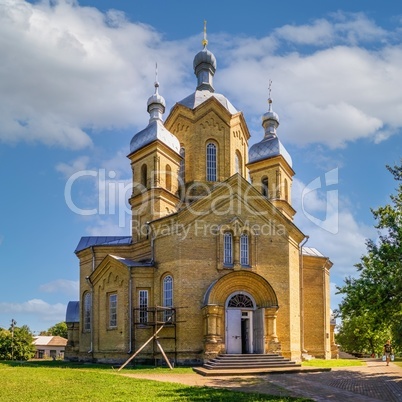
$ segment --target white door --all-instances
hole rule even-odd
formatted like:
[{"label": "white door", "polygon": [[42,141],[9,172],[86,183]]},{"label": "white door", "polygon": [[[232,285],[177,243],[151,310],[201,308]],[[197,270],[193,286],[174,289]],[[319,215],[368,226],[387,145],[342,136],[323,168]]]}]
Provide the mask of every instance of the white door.
[{"label": "white door", "polygon": [[253,322],[253,330],[254,348],[254,352],[259,354],[263,354],[265,353],[264,348],[264,309],[262,308],[258,308],[260,309],[255,310],[253,316],[254,317]]},{"label": "white door", "polygon": [[226,315],[226,349],[227,353],[232,354],[241,354],[242,352],[241,322],[241,313],[242,313],[240,309],[228,309]]}]

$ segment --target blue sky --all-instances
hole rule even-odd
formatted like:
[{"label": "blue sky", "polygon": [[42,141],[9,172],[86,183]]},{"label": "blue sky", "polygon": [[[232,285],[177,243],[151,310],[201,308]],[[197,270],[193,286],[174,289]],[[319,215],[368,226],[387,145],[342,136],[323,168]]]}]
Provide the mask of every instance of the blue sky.
[{"label": "blue sky", "polygon": [[[278,135],[291,155],[296,173],[293,186],[293,203],[297,212],[295,222],[310,237],[307,246],[315,247],[335,263],[331,271],[332,307],[336,308],[340,296],[334,296],[335,285],[341,285],[345,276],[357,274],[354,266],[365,252],[365,238],[377,238],[370,209],[387,203],[396,186],[385,166],[399,163],[402,153],[401,129],[402,125],[402,9],[398,1],[250,1],[169,2],[156,0],[152,2],[91,0],[83,1],[44,1],[0,0],[0,180],[2,191],[0,206],[0,327],[9,327],[12,318],[38,332],[64,320],[67,301],[78,299],[78,261],[73,252],[82,235],[130,235],[125,193],[131,176],[128,158],[130,138],[147,125],[146,101],[153,92],[155,61],[158,65],[160,92],[166,100],[167,110],[195,89],[196,83],[191,61],[201,48],[203,21],[207,20],[209,48],[217,58],[218,66],[214,81],[215,91],[225,94],[235,107],[243,111],[252,135],[250,145],[262,138],[261,115],[267,111],[268,83],[272,79],[273,107],[281,119]],[[96,209],[98,213],[81,215],[78,210]],[[95,172],[96,176],[82,175],[86,171]]]}]

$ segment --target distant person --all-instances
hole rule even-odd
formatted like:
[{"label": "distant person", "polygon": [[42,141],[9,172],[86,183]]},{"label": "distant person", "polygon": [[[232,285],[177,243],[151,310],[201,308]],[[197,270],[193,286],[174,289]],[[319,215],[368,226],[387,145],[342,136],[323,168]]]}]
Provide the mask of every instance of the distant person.
[{"label": "distant person", "polygon": [[392,352],[392,346],[389,339],[386,343],[384,346],[384,350],[383,354],[385,355],[386,359],[387,366],[389,366],[389,364]]}]

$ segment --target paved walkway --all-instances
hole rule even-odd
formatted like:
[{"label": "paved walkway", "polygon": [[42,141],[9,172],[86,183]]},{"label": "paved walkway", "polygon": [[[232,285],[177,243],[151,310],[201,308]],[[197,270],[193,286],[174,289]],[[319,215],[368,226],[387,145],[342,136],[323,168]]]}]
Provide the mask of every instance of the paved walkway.
[{"label": "paved walkway", "polygon": [[367,360],[367,366],[335,368],[328,372],[309,372],[293,374],[267,374],[255,376],[205,377],[195,373],[181,374],[170,373],[164,374],[123,374],[131,377],[162,381],[179,383],[196,386],[222,387],[240,391],[264,393],[273,395],[306,397],[318,402],[331,401],[376,402],[374,401],[402,402],[402,368],[392,363],[388,366],[380,360]]}]

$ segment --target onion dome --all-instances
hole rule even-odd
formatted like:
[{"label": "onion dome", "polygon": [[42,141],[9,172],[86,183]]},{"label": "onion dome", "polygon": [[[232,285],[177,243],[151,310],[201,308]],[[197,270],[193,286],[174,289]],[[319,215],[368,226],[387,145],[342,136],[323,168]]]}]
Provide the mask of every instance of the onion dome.
[{"label": "onion dome", "polygon": [[158,93],[159,84],[156,80],[155,85],[155,93],[147,100],[147,110],[150,115],[149,124],[145,129],[134,135],[130,143],[130,153],[137,151],[143,147],[157,140],[163,143],[174,151],[179,154],[180,150],[180,143],[178,139],[164,127],[162,116],[165,111],[165,99]]},{"label": "onion dome", "polygon": [[262,125],[264,128],[265,134],[264,138],[271,136],[276,136],[276,130],[279,125],[279,118],[278,114],[273,111],[272,108],[272,100],[270,97],[268,100],[269,106],[269,110],[262,117]]},{"label": "onion dome", "polygon": [[282,155],[291,168],[292,166],[292,160],[289,154],[277,136],[276,130],[279,125],[279,115],[272,110],[272,100],[270,97],[268,101],[269,105],[269,110],[262,117],[262,125],[264,128],[264,136],[263,140],[253,145],[249,150],[249,163],[251,163],[277,156]]},{"label": "onion dome", "polygon": [[212,97],[216,99],[229,113],[233,115],[238,113],[238,111],[224,95],[216,93],[212,85],[213,77],[215,73],[217,64],[215,56],[206,47],[208,43],[206,36],[206,24],[204,21],[204,38],[202,42],[204,48],[195,56],[193,64],[194,71],[198,81],[196,91],[177,103],[193,110]]},{"label": "onion dome", "polygon": [[209,90],[210,92],[214,92],[213,83],[213,77],[215,73],[217,65],[216,59],[212,52],[207,49],[208,42],[206,36],[206,21],[204,21],[204,37],[202,42],[203,48],[195,57],[193,62],[194,72],[197,77],[198,84],[197,85],[197,90]]}]

